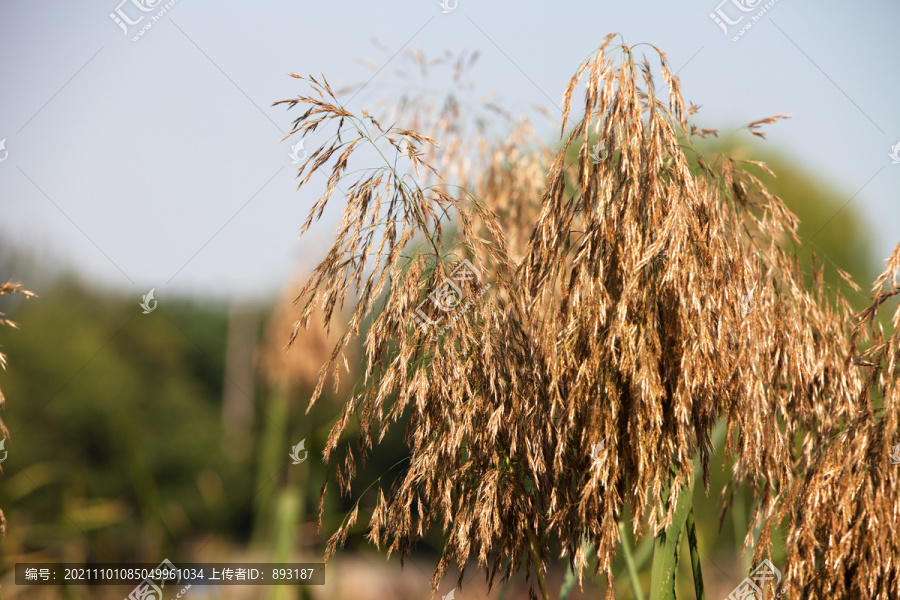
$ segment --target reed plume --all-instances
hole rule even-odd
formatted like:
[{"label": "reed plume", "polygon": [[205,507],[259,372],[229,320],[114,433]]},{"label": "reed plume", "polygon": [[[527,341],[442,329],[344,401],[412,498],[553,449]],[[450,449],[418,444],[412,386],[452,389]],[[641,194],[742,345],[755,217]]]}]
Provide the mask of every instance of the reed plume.
[{"label": "reed plume", "polygon": [[[313,404],[328,377],[337,377],[340,354],[364,325],[366,389],[348,399],[323,452],[326,460],[343,451],[335,474],[342,493],[349,494],[357,468],[392,423],[407,418],[406,440],[411,459],[390,489],[381,489],[369,522],[369,540],[405,557],[433,524],[444,530],[443,554],[432,579],[433,590],[451,566],[463,572],[473,556],[488,580],[509,578],[522,567],[547,596],[542,573],[555,545],[580,573],[589,548],[614,595],[613,563],[626,504],[634,508],[634,536],[659,535],[670,526],[680,493],[691,491],[697,466],[708,490],[712,429],[720,419],[727,424],[726,457],[733,459],[733,482],[722,493],[724,511],[737,485],[746,480],[757,498],[746,543],[757,561],[772,554],[772,530],[789,519],[788,581],[813,592],[831,577],[843,577],[840,590],[869,597],[897,582],[897,543],[880,531],[885,550],[874,553],[864,544],[867,529],[896,523],[896,474],[881,464],[896,424],[896,347],[878,337],[860,358],[857,344],[864,338],[845,299],[826,295],[818,266],[808,278],[783,241],[797,239],[797,218],[756,177],[765,164],[723,156],[710,163],[701,156],[692,140],[717,132],[688,123],[698,107],[686,104],[663,51],[649,45],[666,88],[658,92],[650,62],[610,36],[576,71],[563,95],[562,142],[557,151],[525,150],[517,142],[487,149],[457,187],[441,185],[440,172],[427,159],[439,146],[435,139],[406,127],[384,126],[365,110],[358,115],[343,107],[325,78],[302,77],[313,93],[277,103],[305,107],[289,136],[333,127],[334,135],[300,167],[300,186],[308,185],[315,170],[327,170],[328,184],[302,227],[301,236],[322,214],[340,183],[347,195],[334,243],[296,299],[300,312],[294,334],[321,308],[327,323],[351,290],[359,296],[347,328],[322,369]],[[326,561],[343,542],[358,516],[358,506],[328,542]],[[376,167],[349,166],[361,148],[376,148],[383,161]],[[834,479],[838,442],[855,456],[843,480]],[[339,440],[353,415],[360,420],[355,450]],[[884,420],[873,422],[871,388],[883,390]],[[751,134],[783,117],[779,115],[748,124]],[[603,443],[605,460],[593,460],[591,449]],[[521,127],[510,141],[519,142],[530,134]],[[865,556],[883,561],[878,566],[861,564]],[[575,91],[583,88],[583,103],[575,104]],[[608,153],[591,153],[599,141]],[[453,279],[462,267],[471,276]]]}]

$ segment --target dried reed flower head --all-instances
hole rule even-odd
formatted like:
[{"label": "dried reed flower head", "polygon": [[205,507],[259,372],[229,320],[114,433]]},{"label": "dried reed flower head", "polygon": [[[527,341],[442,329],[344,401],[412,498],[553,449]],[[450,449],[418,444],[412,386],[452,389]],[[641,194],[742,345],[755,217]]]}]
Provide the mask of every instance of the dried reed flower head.
[{"label": "dried reed flower head", "polygon": [[900,304],[892,315],[893,334],[887,339],[875,316],[886,301],[900,295],[900,248],[898,244],[887,262],[885,270],[875,281],[870,305],[857,315],[851,339],[860,351],[849,357],[845,369],[868,371],[868,375],[850,398],[856,408],[853,418],[823,433],[819,449],[811,448],[803,477],[795,486],[787,539],[787,575],[803,586],[802,597],[813,599],[840,598],[895,598],[900,580],[900,543],[895,533],[900,518],[900,505],[897,500],[900,487],[900,469],[890,461],[891,449],[900,439]]},{"label": "dried reed flower head", "polygon": [[[0,284],[0,297],[16,293],[21,294],[28,298],[36,296],[34,293],[24,289],[21,283],[8,280],[6,283]],[[6,326],[14,328],[18,328],[18,324],[8,319],[5,314],[0,311],[0,326]],[[6,521],[2,511],[0,511],[0,537],[5,536],[6,526]],[[0,430],[4,439],[9,438],[9,432],[1,417],[0,419]],[[7,356],[2,352],[0,352],[0,365],[5,371],[7,366]],[[1,389],[0,392],[0,409],[4,408],[6,403]]]},{"label": "dried reed flower head", "polygon": [[[734,458],[734,480],[723,496],[747,479],[757,499],[747,543],[759,558],[772,552],[772,529],[798,506],[798,475],[818,464],[822,439],[862,415],[866,377],[851,367],[850,305],[826,298],[817,266],[810,283],[778,241],[796,237],[797,219],[752,173],[764,164],[721,157],[720,165],[705,162],[691,140],[714,132],[687,124],[690,113],[663,52],[653,47],[668,94],[658,97],[649,61],[636,62],[631,46],[612,44],[612,34],[572,78],[563,96],[562,147],[553,155],[549,173],[536,169],[544,150],[510,161],[508,148],[488,155],[483,172],[468,174],[471,190],[417,184],[424,173],[439,177],[422,148],[438,146],[432,138],[401,127],[384,127],[364,110],[359,117],[342,106],[325,79],[306,78],[315,94],[282,102],[309,107],[295,122],[292,136],[333,124],[338,132],[300,168],[303,186],[314,171],[332,165],[327,187],[303,226],[304,233],[321,214],[358,148],[375,145],[394,152],[381,167],[366,169],[350,186],[335,244],[299,294],[301,326],[321,305],[327,322],[350,290],[358,290],[359,302],[325,369],[334,372],[339,352],[370,318],[364,341],[367,389],[348,401],[329,438],[324,457],[329,461],[352,414],[358,415],[360,434],[355,456],[349,444],[336,476],[343,493],[349,494],[356,468],[393,421],[406,417],[410,462],[390,490],[381,489],[370,522],[370,540],[404,556],[434,523],[441,523],[446,542],[433,579],[434,590],[451,565],[463,570],[473,554],[489,579],[510,577],[524,564],[529,579],[542,570],[552,538],[576,567],[585,564],[583,540],[594,544],[598,572],[604,572],[614,593],[611,563],[619,537],[618,523],[627,502],[649,522],[655,535],[668,527],[681,489],[692,480],[697,456],[708,486],[711,429],[720,418],[728,423],[726,455]],[[416,309],[465,258],[492,282],[490,292],[456,313],[439,339],[415,324]],[[358,515],[358,505],[327,544],[326,560],[344,540]],[[584,108],[567,134],[575,91],[584,82]],[[606,459],[595,465],[590,450],[604,440]],[[609,153],[599,162],[590,155],[598,139]],[[798,564],[791,572],[801,584],[809,574]],[[776,118],[751,123],[751,133]],[[640,517],[634,519],[635,535],[643,535]],[[448,223],[456,226],[456,236],[443,235]],[[311,401],[319,397],[326,371]]]},{"label": "dried reed flower head", "polygon": [[[34,293],[24,289],[22,283],[9,280],[6,283],[0,284],[0,297],[16,293],[21,294],[28,298],[37,296]],[[17,329],[18,324],[6,318],[5,314],[0,311],[0,326],[6,326]],[[5,354],[0,351],[0,366],[6,371],[7,363],[7,358]],[[0,420],[0,429],[4,438],[8,437],[9,433],[1,418]],[[0,410],[5,406],[5,397],[0,389]]]},{"label": "dried reed flower head", "polygon": [[[444,184],[453,183],[471,189],[471,176],[480,170],[473,167],[489,149],[487,139],[493,130],[496,118],[504,125],[514,122],[512,117],[501,105],[495,92],[476,98],[468,74],[479,59],[479,52],[461,51],[455,54],[448,50],[442,56],[428,60],[421,48],[406,48],[399,56],[392,50],[380,46],[387,59],[403,64],[398,74],[404,89],[393,89],[371,105],[369,111],[377,114],[380,122],[394,123],[401,119],[406,129],[417,131],[432,139],[442,140],[441,146],[427,145],[420,147],[422,159],[438,171]],[[355,98],[360,93],[377,87],[377,83],[370,81],[340,88],[336,94],[352,93]],[[429,78],[448,74],[453,87],[449,91],[433,88]],[[428,172],[417,176],[417,184],[423,188],[432,183]],[[376,76],[383,69],[367,60],[366,64]]]},{"label": "dried reed flower head", "polygon": [[[339,316],[328,328],[320,311],[311,315],[311,326],[299,333],[290,348],[285,348],[285,339],[290,336],[297,324],[294,314],[293,298],[294,294],[289,292],[279,298],[266,325],[265,336],[259,358],[260,373],[270,388],[297,391],[306,388],[314,388],[319,380],[322,365],[327,362],[342,330],[346,327],[346,321]],[[344,361],[345,374],[350,374],[352,380],[352,366],[356,366],[358,359],[357,353],[351,346]],[[303,284],[302,280],[292,282],[286,289],[290,291]],[[341,380],[346,383],[348,378]],[[348,391],[342,388],[340,392]]]}]

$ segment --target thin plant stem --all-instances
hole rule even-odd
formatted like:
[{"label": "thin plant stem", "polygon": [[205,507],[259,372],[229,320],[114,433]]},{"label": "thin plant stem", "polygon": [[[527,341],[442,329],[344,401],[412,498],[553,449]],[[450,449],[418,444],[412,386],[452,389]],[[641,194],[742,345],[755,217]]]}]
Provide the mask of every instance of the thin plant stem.
[{"label": "thin plant stem", "polygon": [[546,583],[541,567],[542,566],[537,549],[537,545],[529,524],[526,523],[525,529],[529,544],[529,549],[533,563],[534,563],[540,587],[544,600],[550,600],[550,598]]},{"label": "thin plant stem", "polygon": [[500,590],[497,600],[505,600],[507,594],[512,580],[507,580],[503,585]]},{"label": "thin plant stem", "polygon": [[[652,555],[653,551],[654,539],[651,537],[645,536],[641,543],[637,545],[633,553],[633,555],[635,566],[638,572],[641,572],[645,564]],[[617,580],[621,580],[626,576],[627,568],[620,571],[617,575]]]},{"label": "thin plant stem", "polygon": [[[694,478],[692,477],[689,482],[682,486],[672,518],[672,522],[666,530],[658,535],[655,541],[653,560],[651,570],[651,577],[650,600],[675,600],[675,581],[678,559],[678,552],[686,520],[691,508]],[[669,500],[671,497],[671,486],[674,481],[670,478]]]},{"label": "thin plant stem", "polygon": [[750,570],[750,559],[744,549],[743,545],[745,536],[747,532],[746,506],[742,488],[738,484],[737,487],[731,509],[732,513],[732,522],[734,530],[735,544],[736,554],[740,557],[744,572]]},{"label": "thin plant stem", "polygon": [[623,553],[634,594],[636,600],[645,600],[638,575],[637,565],[632,554],[631,548],[626,536],[627,533],[624,521],[620,521],[618,526]]},{"label": "thin plant stem", "polygon": [[705,594],[700,562],[699,549],[694,518],[693,509],[691,508],[688,514],[685,527],[686,526],[694,583],[696,600],[705,600]]},{"label": "thin plant stem", "polygon": [[[562,584],[560,590],[558,600],[566,600],[574,587],[577,580],[577,577],[573,569],[567,570]],[[593,544],[588,544],[586,540],[582,545],[584,554],[586,555],[592,552],[594,548]]]},{"label": "thin plant stem", "polygon": [[577,578],[573,569],[568,569],[565,574],[563,582],[560,589],[558,600],[566,600],[574,587],[577,580]]}]

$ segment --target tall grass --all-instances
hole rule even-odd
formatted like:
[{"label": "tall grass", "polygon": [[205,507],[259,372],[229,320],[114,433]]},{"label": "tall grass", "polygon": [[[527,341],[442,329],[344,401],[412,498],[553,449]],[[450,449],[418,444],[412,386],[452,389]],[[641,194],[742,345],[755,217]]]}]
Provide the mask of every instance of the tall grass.
[{"label": "tall grass", "polygon": [[[369,521],[369,540],[404,557],[433,525],[443,528],[444,548],[432,581],[434,591],[448,570],[475,560],[489,582],[507,580],[521,569],[545,599],[550,597],[543,574],[555,548],[580,577],[589,555],[615,595],[613,560],[619,547],[626,504],[634,508],[634,540],[655,537],[651,598],[672,597],[679,544],[697,476],[708,494],[713,427],[726,423],[725,455],[734,461],[733,480],[722,493],[724,511],[732,488],[745,481],[755,495],[745,541],[755,564],[772,553],[774,529],[787,524],[786,582],[806,598],[890,597],[900,580],[896,537],[898,473],[887,460],[898,422],[898,330],[886,341],[873,320],[879,305],[900,291],[900,245],[876,284],[872,307],[855,316],[843,296],[826,296],[819,267],[808,282],[783,241],[796,238],[797,220],[748,168],[766,166],[724,155],[713,165],[703,160],[692,141],[715,132],[688,123],[698,107],[686,104],[663,51],[647,45],[656,66],[610,36],[577,70],[563,94],[562,143],[555,153],[524,147],[530,131],[523,125],[508,141],[488,147],[453,186],[443,185],[435,161],[440,146],[431,136],[400,126],[384,126],[365,110],[356,115],[343,106],[325,78],[302,78],[313,92],[281,103],[305,107],[290,135],[329,130],[332,136],[300,168],[300,186],[309,185],[314,171],[326,170],[328,184],[300,230],[303,235],[323,213],[340,184],[345,205],[334,243],[297,297],[296,333],[321,309],[327,324],[351,292],[358,298],[348,323],[321,372],[313,404],[330,378],[338,381],[343,352],[370,319],[364,339],[366,389],[349,397],[325,447],[324,459],[334,462],[340,491],[350,493],[356,470],[393,423],[406,416],[410,462],[394,487],[382,489]],[[458,281],[454,317],[443,334],[416,324],[417,309],[466,259],[481,277]],[[326,559],[343,544],[359,513],[356,508],[327,544]],[[340,439],[354,415],[360,424],[355,449]],[[379,160],[374,168],[353,161],[364,147]],[[689,532],[692,563],[699,567],[695,537]],[[778,116],[750,123],[753,135]],[[601,441],[606,445],[602,461],[591,455]],[[655,88],[654,68],[665,83],[664,93]],[[591,153],[599,140],[609,154]],[[583,103],[575,107],[575,91],[583,89]]]}]

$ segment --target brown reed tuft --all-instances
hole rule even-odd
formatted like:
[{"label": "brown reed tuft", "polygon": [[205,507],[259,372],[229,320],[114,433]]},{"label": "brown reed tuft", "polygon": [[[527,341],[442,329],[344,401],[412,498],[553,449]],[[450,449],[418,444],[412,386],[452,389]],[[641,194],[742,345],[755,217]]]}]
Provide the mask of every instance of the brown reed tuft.
[{"label": "brown reed tuft", "polygon": [[[626,502],[635,508],[634,535],[660,534],[670,524],[679,495],[692,480],[697,457],[708,490],[711,431],[718,420],[727,422],[726,456],[734,459],[733,482],[722,493],[724,512],[737,485],[746,480],[757,498],[746,543],[757,562],[772,552],[772,529],[789,519],[787,581],[822,599],[827,588],[870,598],[897,584],[898,543],[885,528],[896,521],[896,472],[887,469],[885,451],[897,428],[897,347],[875,336],[868,352],[858,353],[869,311],[854,329],[849,303],[826,296],[818,265],[809,281],[780,241],[796,238],[797,219],[752,173],[766,165],[722,156],[714,165],[703,160],[691,140],[716,132],[687,123],[697,107],[687,106],[664,53],[653,46],[667,93],[656,92],[651,65],[611,35],[579,68],[563,94],[562,147],[552,154],[501,145],[485,152],[466,175],[463,189],[418,183],[425,174],[440,175],[425,157],[439,146],[432,137],[347,111],[324,78],[304,78],[314,94],[276,103],[305,107],[290,136],[332,126],[336,132],[300,169],[301,185],[308,184],[314,171],[331,167],[326,188],[303,225],[301,236],[321,215],[339,184],[347,191],[343,215],[332,248],[297,297],[300,328],[321,308],[327,323],[350,291],[359,295],[347,328],[324,367],[311,403],[316,401],[329,374],[336,376],[340,353],[370,320],[364,339],[367,389],[349,399],[328,440],[326,460],[342,445],[344,460],[336,468],[340,490],[349,495],[357,461],[363,461],[391,424],[406,417],[410,462],[391,489],[381,489],[369,522],[371,542],[405,556],[432,525],[441,524],[446,542],[433,579],[434,590],[451,565],[463,570],[473,556],[489,581],[510,578],[523,564],[528,578],[541,577],[552,540],[581,572],[587,540],[614,594],[612,564]],[[414,323],[415,309],[466,258],[492,287],[458,314],[440,338]],[[375,146],[385,159],[348,185],[351,157],[361,148]],[[329,541],[325,560],[343,543],[358,515],[357,507]],[[355,450],[339,440],[353,414],[359,418],[360,438]],[[873,421],[872,390],[883,390],[883,418]],[[591,146],[599,139],[610,153],[603,161],[591,160]],[[883,548],[874,551],[864,540],[877,527]],[[590,449],[605,441],[606,460],[592,462]],[[573,96],[581,86],[585,96],[576,119]],[[840,447],[854,459],[845,466],[837,461]],[[778,117],[750,123],[751,133]]]},{"label": "brown reed tuft", "polygon": [[900,465],[892,464],[891,449],[900,443],[900,304],[892,314],[893,334],[887,339],[876,317],[885,302],[900,294],[900,248],[898,244],[887,262],[885,270],[875,281],[870,305],[857,315],[851,338],[858,352],[849,353],[843,369],[866,374],[865,380],[844,399],[854,408],[846,423],[836,424],[808,445],[808,456],[801,466],[801,476],[794,486],[787,541],[787,576],[802,585],[802,598],[896,598],[900,575],[900,545],[895,534],[900,518],[897,492],[900,487]]}]

